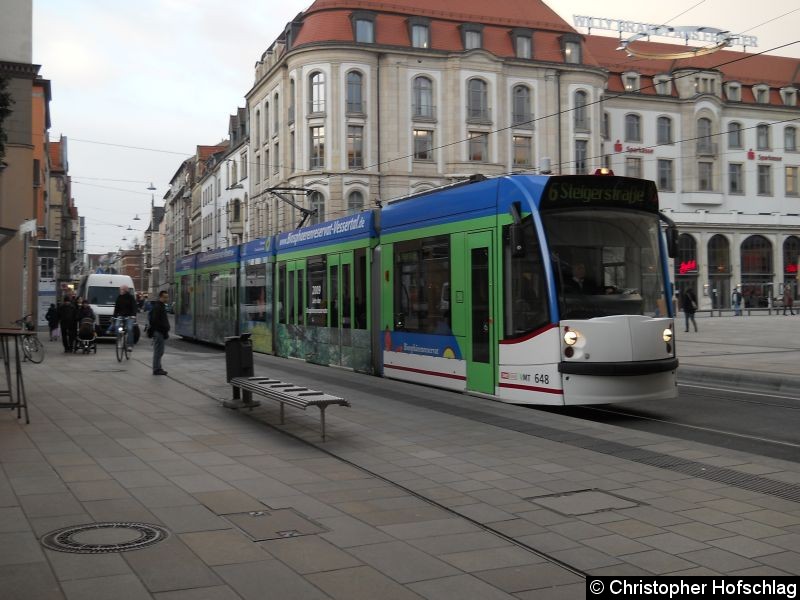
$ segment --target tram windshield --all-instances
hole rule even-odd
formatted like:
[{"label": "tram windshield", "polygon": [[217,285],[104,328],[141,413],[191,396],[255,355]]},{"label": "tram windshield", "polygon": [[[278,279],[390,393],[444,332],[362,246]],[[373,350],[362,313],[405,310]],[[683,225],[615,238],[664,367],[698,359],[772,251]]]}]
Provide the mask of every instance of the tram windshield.
[{"label": "tram windshield", "polygon": [[573,210],[543,212],[542,219],[547,239],[556,287],[561,319],[577,319],[616,315],[668,316],[658,241],[660,230],[657,215],[640,211],[605,209]]}]

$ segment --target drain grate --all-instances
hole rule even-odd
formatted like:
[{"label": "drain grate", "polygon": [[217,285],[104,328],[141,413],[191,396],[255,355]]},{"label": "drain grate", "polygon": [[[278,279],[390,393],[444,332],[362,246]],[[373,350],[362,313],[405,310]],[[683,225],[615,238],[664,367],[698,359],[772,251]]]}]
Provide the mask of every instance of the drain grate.
[{"label": "drain grate", "polygon": [[136,550],[148,547],[161,542],[169,536],[168,531],[160,526],[142,523],[122,522],[107,522],[80,525],[67,527],[48,533],[41,539],[41,543],[45,548],[61,552],[88,554],[115,553]]}]

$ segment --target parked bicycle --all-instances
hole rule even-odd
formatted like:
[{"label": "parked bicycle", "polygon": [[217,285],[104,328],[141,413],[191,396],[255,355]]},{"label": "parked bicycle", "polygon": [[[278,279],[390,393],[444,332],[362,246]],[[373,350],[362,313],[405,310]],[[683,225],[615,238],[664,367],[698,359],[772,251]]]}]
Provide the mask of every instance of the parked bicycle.
[{"label": "parked bicycle", "polygon": [[39,339],[35,330],[35,326],[32,321],[32,315],[28,314],[12,322],[19,328],[29,333],[21,338],[21,342],[24,358],[35,364],[39,364],[44,360],[45,354],[45,348]]},{"label": "parked bicycle", "polygon": [[128,333],[128,329],[126,325],[126,319],[131,319],[133,323],[132,327],[135,327],[135,317],[113,317],[112,320],[116,329],[115,340],[117,362],[122,362],[123,358],[129,359]]}]

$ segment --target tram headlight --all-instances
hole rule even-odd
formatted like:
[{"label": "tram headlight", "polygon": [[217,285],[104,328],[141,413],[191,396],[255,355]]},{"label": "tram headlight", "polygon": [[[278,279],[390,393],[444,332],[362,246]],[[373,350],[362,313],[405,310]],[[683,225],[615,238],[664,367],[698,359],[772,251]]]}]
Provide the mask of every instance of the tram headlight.
[{"label": "tram headlight", "polygon": [[662,334],[662,338],[664,342],[669,343],[672,341],[673,337],[673,332],[671,328],[665,328]]},{"label": "tram headlight", "polygon": [[563,339],[566,345],[570,346],[574,346],[578,341],[579,337],[579,333],[573,330],[569,330],[564,333]]}]

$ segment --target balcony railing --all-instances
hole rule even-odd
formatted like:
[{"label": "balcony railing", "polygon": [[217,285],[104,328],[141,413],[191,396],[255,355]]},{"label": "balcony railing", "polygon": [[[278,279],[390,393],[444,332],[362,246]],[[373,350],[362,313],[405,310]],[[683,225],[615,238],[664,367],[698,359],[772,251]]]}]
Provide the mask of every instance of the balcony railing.
[{"label": "balcony railing", "polygon": [[365,102],[354,102],[348,101],[346,104],[346,114],[350,116],[365,116]]},{"label": "balcony railing", "polygon": [[574,123],[575,131],[583,132],[587,132],[591,131],[591,121],[589,117],[582,117],[580,118],[575,118]]},{"label": "balcony railing", "polygon": [[716,156],[718,153],[718,143],[712,142],[705,140],[699,140],[696,145],[696,154],[706,156]]},{"label": "balcony railing", "polygon": [[436,107],[431,104],[412,104],[412,118],[416,120],[425,120],[432,121],[437,119],[436,111]]},{"label": "balcony railing", "polygon": [[512,127],[519,129],[534,129],[534,118],[532,114],[528,113],[518,113],[512,115]]},{"label": "balcony railing", "polygon": [[467,107],[467,122],[475,124],[492,124],[492,118],[491,109],[487,107]]}]

